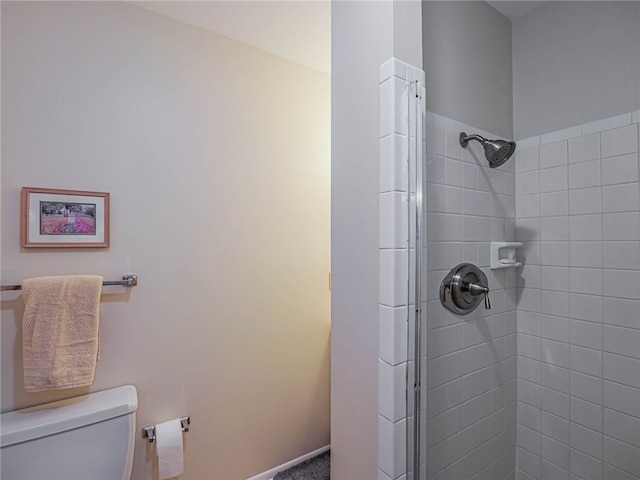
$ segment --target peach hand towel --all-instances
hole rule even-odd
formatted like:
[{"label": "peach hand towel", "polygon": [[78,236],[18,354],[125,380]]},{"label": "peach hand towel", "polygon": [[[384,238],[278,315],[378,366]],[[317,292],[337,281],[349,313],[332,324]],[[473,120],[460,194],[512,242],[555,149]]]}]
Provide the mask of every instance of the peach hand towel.
[{"label": "peach hand towel", "polygon": [[83,275],[41,277],[25,280],[22,287],[25,306],[23,321],[23,354],[25,390],[29,392],[85,386],[93,384],[98,351],[99,305],[103,279],[101,276]]}]

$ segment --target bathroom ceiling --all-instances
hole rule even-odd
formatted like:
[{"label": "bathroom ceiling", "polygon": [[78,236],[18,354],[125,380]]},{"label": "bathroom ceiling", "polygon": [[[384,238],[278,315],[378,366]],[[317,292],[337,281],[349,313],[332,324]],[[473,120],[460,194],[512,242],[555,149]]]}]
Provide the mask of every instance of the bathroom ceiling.
[{"label": "bathroom ceiling", "polygon": [[528,13],[547,1],[487,1],[490,5],[504,15],[512,20],[525,14]]},{"label": "bathroom ceiling", "polygon": [[330,73],[331,17],[331,1],[323,0],[301,1],[296,0],[274,1],[261,1],[230,0],[226,1],[134,1],[135,5],[183,22],[230,38],[326,73]]},{"label": "bathroom ceiling", "polygon": [[[130,2],[138,6],[177,20],[230,38],[323,72],[330,73],[331,27],[331,2],[327,0],[281,0],[277,1],[261,0],[203,0],[197,1],[183,0],[161,1],[138,1]],[[525,14],[547,2],[543,1],[487,1],[491,6],[509,18],[513,19]]]}]

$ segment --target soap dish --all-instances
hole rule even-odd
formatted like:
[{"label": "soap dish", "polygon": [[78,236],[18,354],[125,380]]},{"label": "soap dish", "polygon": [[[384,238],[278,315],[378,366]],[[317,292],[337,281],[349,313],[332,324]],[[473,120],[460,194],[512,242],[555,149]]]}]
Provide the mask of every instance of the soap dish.
[{"label": "soap dish", "polygon": [[517,249],[522,247],[522,243],[518,242],[491,242],[491,246],[490,269],[500,269],[514,267],[520,267],[522,264],[516,260],[516,253]]}]

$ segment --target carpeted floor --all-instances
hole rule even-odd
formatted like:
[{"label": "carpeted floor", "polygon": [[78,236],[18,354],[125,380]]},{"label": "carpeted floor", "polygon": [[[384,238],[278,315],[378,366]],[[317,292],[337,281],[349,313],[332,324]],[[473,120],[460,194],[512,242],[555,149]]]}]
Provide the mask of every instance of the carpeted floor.
[{"label": "carpeted floor", "polygon": [[330,480],[330,451],[327,451],[295,466],[276,474],[273,480]]}]

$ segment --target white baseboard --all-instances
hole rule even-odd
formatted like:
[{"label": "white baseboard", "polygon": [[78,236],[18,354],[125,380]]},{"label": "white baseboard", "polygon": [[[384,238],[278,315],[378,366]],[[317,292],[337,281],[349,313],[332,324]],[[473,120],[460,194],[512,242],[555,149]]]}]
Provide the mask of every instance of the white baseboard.
[{"label": "white baseboard", "polygon": [[285,470],[301,463],[311,458],[321,454],[329,450],[331,445],[326,446],[306,454],[286,463],[262,473],[261,473],[246,480],[272,480],[275,475],[279,472]]}]

